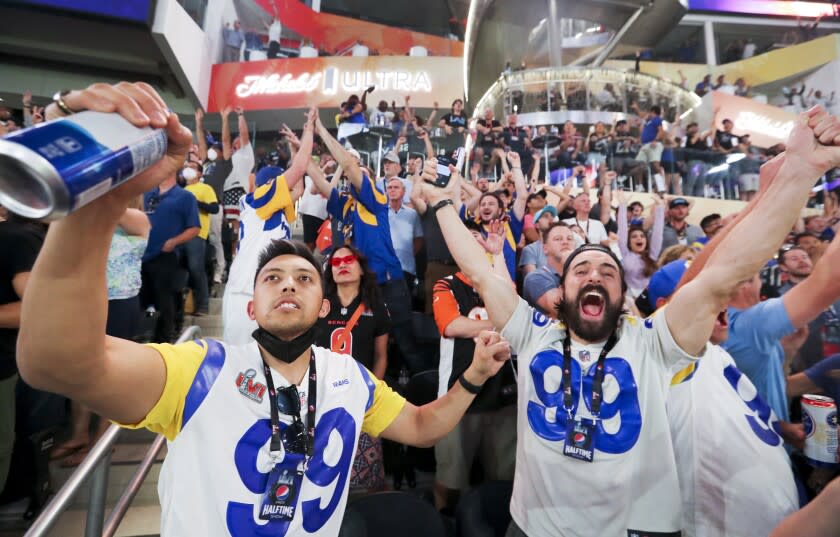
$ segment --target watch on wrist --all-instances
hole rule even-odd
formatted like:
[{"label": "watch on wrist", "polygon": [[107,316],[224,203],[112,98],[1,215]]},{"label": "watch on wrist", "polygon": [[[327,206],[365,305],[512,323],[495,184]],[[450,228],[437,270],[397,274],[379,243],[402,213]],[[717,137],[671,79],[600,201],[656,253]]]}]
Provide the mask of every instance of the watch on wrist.
[{"label": "watch on wrist", "polygon": [[454,207],[454,203],[451,199],[447,198],[446,198],[439,201],[432,206],[433,213],[437,213],[437,211],[444,207],[448,205],[450,205]]},{"label": "watch on wrist", "polygon": [[483,387],[481,386],[470,383],[465,377],[463,372],[458,378],[458,380],[461,385],[465,390],[474,395],[478,395]]}]

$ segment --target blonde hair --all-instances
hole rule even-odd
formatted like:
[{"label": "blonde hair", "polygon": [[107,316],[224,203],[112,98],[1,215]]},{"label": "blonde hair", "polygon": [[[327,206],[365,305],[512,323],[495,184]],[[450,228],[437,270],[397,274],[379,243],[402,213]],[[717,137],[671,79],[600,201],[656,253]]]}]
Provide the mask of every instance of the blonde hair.
[{"label": "blonde hair", "polygon": [[673,261],[683,258],[683,255],[687,252],[691,252],[691,258],[694,257],[692,248],[687,245],[681,245],[674,245],[667,248],[662,252],[658,260],[657,264],[659,268]]}]

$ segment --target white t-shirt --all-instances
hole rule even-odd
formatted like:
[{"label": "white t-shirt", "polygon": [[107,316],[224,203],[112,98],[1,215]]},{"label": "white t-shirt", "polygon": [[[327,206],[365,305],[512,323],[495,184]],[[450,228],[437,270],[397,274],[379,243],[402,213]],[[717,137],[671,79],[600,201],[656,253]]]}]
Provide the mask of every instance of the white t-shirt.
[{"label": "white t-shirt", "polygon": [[252,340],[251,335],[257,327],[256,321],[251,320],[247,314],[247,303],[253,298],[254,278],[262,250],[274,239],[291,239],[291,231],[288,214],[294,214],[291,196],[285,181],[286,177],[282,176],[270,184],[268,194],[277,209],[265,220],[258,215],[256,207],[261,205],[253,199],[256,192],[243,196],[240,200],[240,220],[238,250],[230,267],[228,279],[223,296],[222,315],[224,331],[223,337],[226,342],[233,345],[247,344]]},{"label": "white t-shirt", "polygon": [[[257,535],[303,535],[336,536],[339,532],[348,495],[350,474],[360,431],[376,436],[393,421],[404,405],[404,400],[351,357],[314,346],[317,377],[317,393],[314,454],[305,473],[299,493],[295,514],[287,529],[284,522],[258,520],[258,513],[272,463],[269,454],[271,430],[269,401],[262,362],[257,344],[232,346],[213,340],[199,340],[178,345],[154,345],[167,365],[167,382],[160,400],[141,423],[130,427],[145,427],[168,437],[168,453],[161,469],[158,488],[161,508],[161,536],[166,537],[197,536],[208,537],[249,537]],[[271,377],[277,389],[291,384],[276,371]],[[303,401],[307,401],[308,373],[297,387]],[[291,424],[291,417],[280,413],[281,428]],[[308,407],[305,403],[301,405],[302,418],[305,424]],[[281,462],[289,455],[283,452]]]},{"label": "white t-shirt", "polygon": [[327,208],[327,199],[319,193],[313,194],[310,191],[313,185],[312,179],[308,175],[304,177],[304,188],[303,193],[300,199],[298,209],[300,213],[322,219],[326,219],[328,215]]},{"label": "white t-shirt", "polygon": [[598,220],[591,219],[585,220],[577,220],[577,218],[571,218],[563,220],[563,222],[569,225],[578,225],[586,234],[590,244],[601,244],[602,241],[607,240],[609,236],[603,224]]},{"label": "white t-shirt", "polygon": [[249,188],[249,176],[255,164],[255,160],[253,148],[249,141],[249,143],[241,147],[231,155],[232,170],[225,181],[224,186],[225,191],[238,187],[242,188],[247,192]]},{"label": "white t-shirt", "polygon": [[751,381],[738,370],[732,357],[719,346],[709,345],[703,358],[677,375],[672,381],[667,406],[683,501],[684,537],[748,537],[768,535],[784,517],[797,510],[799,502],[790,462],[781,438],[774,430],[779,418],[760,397]]},{"label": "white t-shirt", "polygon": [[268,38],[269,42],[274,41],[279,43],[282,31],[282,25],[278,19],[274,19],[268,30]]},{"label": "white t-shirt", "polygon": [[[606,358],[601,415],[594,441],[594,459],[590,463],[564,456],[567,417],[563,409],[562,375],[564,326],[547,318],[521,300],[502,333],[509,340],[513,353],[518,355],[518,408],[516,469],[511,506],[513,520],[530,537],[615,537],[658,532],[666,533],[679,531],[681,526],[680,493],[666,410],[666,399],[671,378],[694,359],[681,350],[674,340],[661,313],[646,320],[630,316],[622,316],[617,342]],[[572,343],[572,384],[576,419],[590,419],[591,381],[602,345],[586,347]],[[580,353],[584,350],[589,352],[582,360]]]}]

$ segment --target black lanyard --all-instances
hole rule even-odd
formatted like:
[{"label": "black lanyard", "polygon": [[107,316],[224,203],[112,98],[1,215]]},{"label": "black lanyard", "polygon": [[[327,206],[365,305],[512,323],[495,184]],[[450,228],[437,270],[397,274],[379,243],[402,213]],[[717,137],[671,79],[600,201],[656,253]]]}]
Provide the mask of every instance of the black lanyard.
[{"label": "black lanyard", "polygon": [[[613,332],[602,349],[596,364],[596,370],[592,385],[592,398],[590,411],[596,421],[599,417],[603,392],[604,365],[606,357],[615,344],[617,335]],[[571,342],[568,330],[563,342],[564,356],[564,360],[562,378],[564,392],[563,401],[563,407],[567,414],[570,420],[574,418],[572,411],[574,402],[572,397],[571,374],[572,355],[571,354]]]},{"label": "black lanyard", "polygon": [[[309,381],[307,400],[307,407],[306,430],[307,438],[305,452],[306,464],[313,454],[315,429],[314,425],[316,408],[317,373],[316,371],[315,352],[310,347]],[[270,411],[272,431],[271,436],[270,453],[280,452],[283,445],[280,430],[279,414],[276,393],[270,368],[264,358],[262,358],[269,397]]]}]

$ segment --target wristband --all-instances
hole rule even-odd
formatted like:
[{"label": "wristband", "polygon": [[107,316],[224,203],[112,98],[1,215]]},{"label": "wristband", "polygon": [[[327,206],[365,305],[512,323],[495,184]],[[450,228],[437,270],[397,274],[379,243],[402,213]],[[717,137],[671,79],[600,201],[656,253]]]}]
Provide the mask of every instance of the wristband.
[{"label": "wristband", "polygon": [[454,202],[450,199],[446,198],[446,199],[441,200],[433,205],[432,208],[433,214],[436,214],[438,210],[448,205],[450,205],[454,207]]},{"label": "wristband", "polygon": [[458,380],[461,385],[465,390],[474,395],[478,395],[483,387],[478,385],[473,384],[466,380],[463,372],[458,378]]}]

